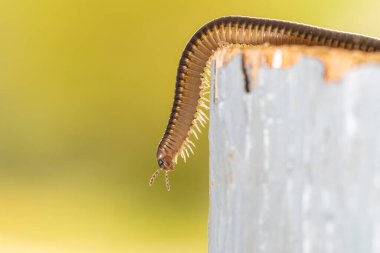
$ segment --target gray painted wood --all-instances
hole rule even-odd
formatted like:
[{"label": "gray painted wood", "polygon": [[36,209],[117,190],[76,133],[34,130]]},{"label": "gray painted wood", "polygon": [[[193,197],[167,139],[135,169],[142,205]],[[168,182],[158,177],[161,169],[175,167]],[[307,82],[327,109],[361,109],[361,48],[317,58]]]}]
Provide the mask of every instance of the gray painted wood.
[{"label": "gray painted wood", "polygon": [[[305,58],[293,67],[287,70],[262,68],[256,85],[249,93],[245,92],[241,56],[237,54],[232,61],[212,74],[210,121],[210,190],[209,253],[240,253],[263,252],[273,253],[320,252],[362,253],[367,252],[380,252],[380,66],[366,65],[352,70],[339,82],[327,83],[323,77],[323,67],[317,59]],[[217,85],[217,98],[214,91],[215,81]]]}]

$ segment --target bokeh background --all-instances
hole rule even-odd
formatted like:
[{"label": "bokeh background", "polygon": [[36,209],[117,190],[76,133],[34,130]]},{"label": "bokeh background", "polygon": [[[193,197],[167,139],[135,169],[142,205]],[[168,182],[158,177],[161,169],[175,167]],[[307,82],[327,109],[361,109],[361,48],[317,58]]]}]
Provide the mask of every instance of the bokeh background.
[{"label": "bokeh background", "polygon": [[197,155],[184,165],[181,161],[175,173],[171,173],[172,192],[166,192],[162,175],[152,188],[148,187],[148,179],[157,167],[155,159],[156,148],[167,122],[173,95],[177,62],[185,44],[198,27],[216,17],[231,14],[285,19],[380,37],[378,10],[380,1],[326,0],[311,1],[297,0],[256,0],[213,1],[207,0],[177,1],[59,0],[0,0],[0,253],[20,252],[25,253],[141,252],[170,253],[207,252],[208,180],[208,155],[207,130],[198,143]]}]

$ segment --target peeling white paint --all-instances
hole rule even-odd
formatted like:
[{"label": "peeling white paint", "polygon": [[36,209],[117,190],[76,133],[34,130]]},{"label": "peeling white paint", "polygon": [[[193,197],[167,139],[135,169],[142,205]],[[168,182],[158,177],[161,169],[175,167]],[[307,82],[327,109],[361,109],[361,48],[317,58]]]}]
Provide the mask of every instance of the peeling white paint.
[{"label": "peeling white paint", "polygon": [[[289,69],[273,69],[263,66],[260,70],[259,77],[250,94],[245,91],[240,57],[235,59],[218,70],[217,80],[220,99],[210,105],[210,182],[214,182],[210,190],[209,253],[252,253],[256,252],[277,253],[317,253],[321,252],[354,253],[380,253],[380,66],[365,66],[352,70],[337,84],[326,83],[323,77],[323,67],[318,60],[305,58]],[[276,52],[271,68],[281,66],[282,55]],[[226,155],[229,149],[235,151],[233,160]]]}]

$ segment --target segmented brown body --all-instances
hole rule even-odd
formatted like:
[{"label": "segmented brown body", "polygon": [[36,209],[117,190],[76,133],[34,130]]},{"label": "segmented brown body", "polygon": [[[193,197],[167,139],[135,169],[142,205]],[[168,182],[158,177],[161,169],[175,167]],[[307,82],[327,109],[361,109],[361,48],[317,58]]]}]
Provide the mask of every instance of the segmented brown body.
[{"label": "segmented brown body", "polygon": [[[169,121],[164,135],[158,147],[157,154],[158,163],[161,169],[166,171],[166,182],[169,191],[169,182],[167,172],[174,169],[178,154],[186,159],[192,149],[193,143],[188,139],[191,133],[197,134],[193,128],[199,128],[198,123],[203,124],[207,116],[200,110],[207,107],[202,99],[206,83],[202,83],[204,70],[209,59],[218,48],[224,45],[236,44],[241,45],[258,45],[266,43],[273,45],[296,45],[325,46],[350,50],[373,51],[380,51],[380,40],[360,35],[330,30],[311,26],[278,20],[244,17],[221,17],[206,24],[195,33],[187,44],[180,59],[177,74],[174,101]],[[157,170],[149,183],[152,184],[159,171]]]}]

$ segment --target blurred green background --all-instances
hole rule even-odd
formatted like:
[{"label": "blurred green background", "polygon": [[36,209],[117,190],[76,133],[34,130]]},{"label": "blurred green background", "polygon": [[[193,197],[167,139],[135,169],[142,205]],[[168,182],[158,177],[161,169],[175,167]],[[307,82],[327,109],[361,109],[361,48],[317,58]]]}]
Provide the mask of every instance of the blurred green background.
[{"label": "blurred green background", "polygon": [[0,252],[11,253],[50,252],[163,252],[168,253],[207,252],[208,180],[208,158],[207,133],[198,144],[197,154],[185,165],[181,161],[175,173],[171,173],[172,192],[166,192],[162,175],[152,188],[148,187],[148,179],[156,168],[155,154],[157,145],[166,125],[172,101],[177,62],[185,44],[198,27],[216,17],[231,14],[285,19],[380,37],[380,31],[377,27],[380,4],[378,0],[355,1],[351,0],[327,1],[278,0],[252,1],[239,0],[229,1],[194,0],[190,1],[42,0],[0,0]]}]

